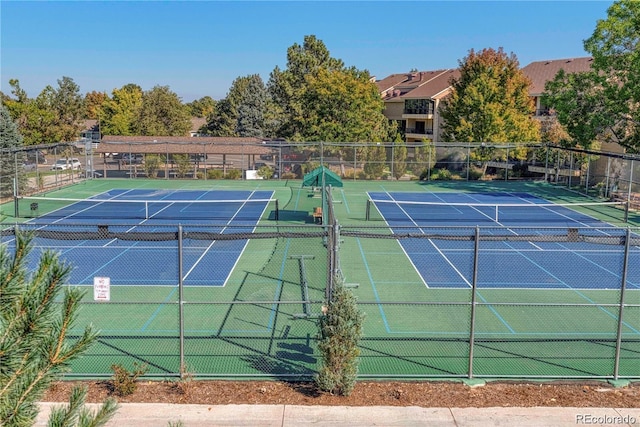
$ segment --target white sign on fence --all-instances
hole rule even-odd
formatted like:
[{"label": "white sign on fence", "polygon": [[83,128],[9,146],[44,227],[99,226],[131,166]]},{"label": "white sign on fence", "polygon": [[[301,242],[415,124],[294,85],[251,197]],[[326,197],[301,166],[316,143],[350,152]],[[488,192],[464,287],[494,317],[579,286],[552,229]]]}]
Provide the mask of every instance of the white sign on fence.
[{"label": "white sign on fence", "polygon": [[94,286],[93,284],[94,292],[94,301],[110,301],[110,277],[94,277]]}]

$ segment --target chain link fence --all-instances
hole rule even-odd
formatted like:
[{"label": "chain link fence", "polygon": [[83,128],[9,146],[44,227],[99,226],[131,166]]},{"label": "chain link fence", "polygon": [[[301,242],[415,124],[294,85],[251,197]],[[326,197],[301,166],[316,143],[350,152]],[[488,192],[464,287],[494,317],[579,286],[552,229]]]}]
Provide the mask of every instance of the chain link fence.
[{"label": "chain link fence", "polygon": [[361,378],[452,378],[637,378],[640,346],[640,257],[638,229],[551,228],[455,227],[345,227],[340,228],[342,265],[349,265],[348,280],[358,284],[359,305],[367,314],[361,359]]},{"label": "chain link fence", "polygon": [[[322,225],[294,226],[259,226],[253,229],[229,226],[119,225],[24,224],[2,230],[2,244],[11,249],[17,230],[35,235],[30,269],[34,267],[42,250],[53,247],[72,268],[69,285],[87,288],[77,324],[80,329],[91,322],[100,332],[99,340],[82,359],[74,363],[69,377],[110,377],[115,363],[131,369],[137,364],[146,367],[148,378],[256,378],[311,379],[319,365],[317,346],[318,318],[337,278],[353,289],[365,314],[359,378],[568,378],[631,379],[640,377],[640,230],[629,228],[532,228],[476,227],[424,228],[341,226],[334,217],[329,188],[327,196],[327,216]],[[109,278],[108,292],[99,280]]]}]

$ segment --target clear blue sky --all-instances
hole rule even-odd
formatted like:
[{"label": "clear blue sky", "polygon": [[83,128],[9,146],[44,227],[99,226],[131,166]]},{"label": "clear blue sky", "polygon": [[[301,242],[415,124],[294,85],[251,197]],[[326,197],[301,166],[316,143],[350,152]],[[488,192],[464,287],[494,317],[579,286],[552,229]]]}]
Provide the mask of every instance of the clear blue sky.
[{"label": "clear blue sky", "polygon": [[9,94],[8,80],[17,78],[30,97],[35,97],[48,85],[57,87],[57,80],[65,76],[73,78],[83,94],[94,90],[108,92],[133,82],[148,90],[157,85],[168,86],[186,102],[208,95],[216,99],[224,98],[234,78],[258,73],[266,83],[275,65],[285,69],[287,48],[295,43],[302,44],[305,35],[314,35],[324,42],[333,57],[342,59],[346,65],[366,70],[379,78],[413,69],[430,70],[455,67],[470,49],[497,48],[516,54],[522,67],[533,61],[587,56],[582,42],[592,34],[598,19],[604,19],[611,1],[373,1],[260,2],[242,1],[107,1],[42,2],[1,0],[0,5],[1,22],[0,89]]}]

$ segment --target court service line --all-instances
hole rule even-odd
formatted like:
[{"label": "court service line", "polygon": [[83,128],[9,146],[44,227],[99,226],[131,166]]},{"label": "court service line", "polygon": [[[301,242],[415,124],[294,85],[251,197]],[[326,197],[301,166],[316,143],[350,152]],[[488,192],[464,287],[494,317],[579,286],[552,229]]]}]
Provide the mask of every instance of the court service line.
[{"label": "court service line", "polygon": [[[138,222],[138,224],[133,225],[124,232],[129,232],[135,229],[137,226],[145,224],[149,220],[162,211],[162,210],[157,212],[153,215]],[[165,195],[157,200],[160,201],[165,200],[165,198],[174,194],[179,190],[174,190],[163,194]],[[117,239],[112,239],[112,240],[104,244],[103,247],[106,247],[117,241]],[[135,242],[134,244],[129,247],[137,246],[139,242]],[[158,229],[157,226],[150,231],[154,231]],[[117,197],[127,193],[127,192],[121,194],[113,197]],[[166,209],[169,205],[163,209]],[[128,191],[130,191],[134,189],[132,189]],[[113,199],[116,200],[118,199]]]},{"label": "court service line", "polygon": [[[560,243],[556,243],[561,247],[565,249],[579,257],[591,264],[604,271],[614,276],[615,278],[620,279],[623,277],[619,274],[607,268],[584,256],[580,253],[572,250],[568,248]],[[627,279],[627,283],[631,284],[635,287],[639,287],[637,283],[633,283],[628,280]],[[615,252],[613,251],[607,251],[612,252],[616,254],[621,254],[620,251]],[[591,251],[598,253],[602,253],[605,251]]]},{"label": "court service line", "polygon": [[161,302],[148,319],[142,326],[140,330],[145,332],[151,324],[159,315],[161,310],[163,310],[165,305],[170,302],[171,297],[177,292],[178,288],[176,285],[162,302]]},{"label": "court service line", "polygon": [[[427,282],[425,278],[415,264],[412,257],[407,253],[405,248],[399,240],[397,244],[398,244],[405,256],[409,261],[418,275],[422,280],[426,288],[429,288],[429,284]],[[404,209],[398,205],[398,207],[411,222],[418,227],[421,233],[424,234],[424,232],[422,229]],[[392,227],[384,216],[382,215],[384,219],[385,223],[391,230],[395,234]],[[392,194],[387,192],[387,196],[393,201],[396,200],[390,195]],[[370,199],[370,195],[368,192],[367,195]]]},{"label": "court service line", "polygon": [[[617,320],[618,316],[610,312],[580,291],[574,288],[546,269],[541,266],[537,263],[528,257],[518,251],[514,248],[515,251],[534,265],[536,266],[563,285],[568,289],[574,292],[582,298],[595,306],[613,319]],[[625,322],[622,323],[635,333],[640,334],[640,331]]]},{"label": "court service line", "polygon": [[[547,206],[542,206],[542,208],[549,211],[556,215],[563,217],[568,220],[575,223],[579,224],[587,228],[596,228],[592,226],[581,221],[579,221],[565,214],[560,213],[554,210]],[[586,214],[566,207],[567,206],[558,205],[558,208],[563,209],[561,208],[567,209],[571,211],[588,217],[592,219],[601,222],[605,223],[597,218],[591,215]],[[525,199],[512,193],[505,193],[511,196],[515,197],[523,201],[528,205],[537,205],[537,203],[533,203],[532,201]],[[534,196],[539,200],[543,201],[545,203],[555,203],[545,199]],[[598,229],[599,232],[606,235],[611,235],[602,230]]]},{"label": "court service line", "polygon": [[365,268],[368,277],[373,290],[380,314],[387,333],[392,333],[383,307],[380,303],[380,300],[370,268],[359,237],[356,239],[360,252]]},{"label": "court service line", "polygon": [[342,196],[343,204],[345,207],[347,214],[350,214],[350,209],[348,204],[346,195],[343,188],[340,189]]},{"label": "court service line", "polygon": [[[242,248],[238,254],[235,261],[223,283],[223,287],[226,285],[231,275],[232,274],[244,253],[249,243],[249,239],[245,239],[245,242]],[[260,219],[264,214],[265,210],[269,207],[269,202],[267,202],[264,207],[262,211],[256,220],[254,226],[253,224],[252,232],[255,230]],[[238,215],[248,200],[250,200],[253,195],[257,190],[257,189],[250,194],[248,199],[243,204],[243,206],[239,208],[234,217]],[[269,196],[269,200],[273,197],[274,193],[272,190]]]},{"label": "court service line", "polygon": [[[214,240],[203,252],[200,257],[196,260],[192,266],[186,273],[183,277],[182,280],[186,279],[208,253],[213,246],[218,240]],[[242,208],[246,205],[248,201],[257,190],[253,190],[249,195],[249,196],[236,211],[232,217],[228,220],[226,224],[221,230],[219,234],[223,234],[224,232],[235,218],[237,217]],[[224,281],[223,287],[225,286],[229,276],[237,264],[238,261],[244,250],[243,248],[237,258],[227,277]],[[246,241],[245,246],[246,248]]]}]

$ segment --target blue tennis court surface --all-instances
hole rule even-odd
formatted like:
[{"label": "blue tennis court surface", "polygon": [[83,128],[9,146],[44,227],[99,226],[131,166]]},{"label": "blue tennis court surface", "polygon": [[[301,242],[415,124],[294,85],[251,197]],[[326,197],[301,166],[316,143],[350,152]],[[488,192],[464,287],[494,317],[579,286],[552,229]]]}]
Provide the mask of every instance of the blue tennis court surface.
[{"label": "blue tennis court surface", "polygon": [[[100,224],[108,224],[109,230],[132,234],[138,231],[176,233],[177,223],[194,230],[200,229],[219,234],[251,232],[269,207],[273,191],[217,191],[151,190],[130,189],[126,190],[112,190],[89,199],[62,206],[40,216],[31,222],[41,230],[50,230],[53,234],[52,238],[36,237],[34,243],[35,255],[42,249],[52,249],[59,252],[62,259],[74,266],[68,283],[76,285],[92,285],[94,277],[109,277],[112,285],[157,285],[176,286],[178,282],[178,242],[174,239],[159,239],[155,241],[141,241],[121,239],[55,239],[55,232],[75,230],[71,225],[84,224],[93,229]],[[205,240],[185,239],[182,252],[183,282],[185,286],[224,286],[228,278],[248,243],[247,239],[229,240]]]},{"label": "blue tennis court surface", "polygon": [[[477,279],[477,288],[574,289],[620,289],[624,248],[621,243],[627,230],[611,226],[593,217],[561,205],[555,206],[546,200],[523,193],[395,193],[369,192],[369,197],[379,213],[394,233],[408,233],[425,234],[424,238],[399,239],[402,249],[428,288],[471,288],[472,282],[475,226],[480,227],[479,252]],[[633,245],[630,249],[627,276],[627,289],[640,289],[640,249]],[[560,238],[573,230],[591,238],[578,241]]]}]

